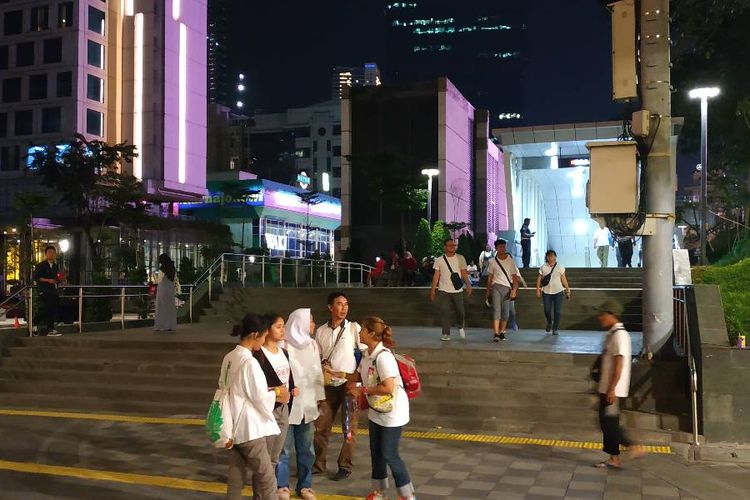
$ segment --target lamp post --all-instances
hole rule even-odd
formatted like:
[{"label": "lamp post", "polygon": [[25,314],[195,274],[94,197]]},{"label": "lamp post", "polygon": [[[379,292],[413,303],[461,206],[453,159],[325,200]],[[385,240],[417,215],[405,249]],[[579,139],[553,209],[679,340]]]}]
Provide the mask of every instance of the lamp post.
[{"label": "lamp post", "polygon": [[428,189],[427,212],[427,216],[428,222],[431,228],[432,222],[432,193],[433,177],[439,175],[439,169],[430,168],[421,170],[422,175],[428,176]]},{"label": "lamp post", "polygon": [[689,97],[695,99],[700,99],[701,105],[701,144],[700,148],[701,156],[701,185],[700,189],[701,193],[700,200],[700,242],[701,264],[706,265],[708,262],[706,254],[707,236],[707,205],[708,157],[707,134],[708,112],[708,99],[715,97],[720,93],[720,89],[716,87],[705,87],[693,89],[689,93]]}]

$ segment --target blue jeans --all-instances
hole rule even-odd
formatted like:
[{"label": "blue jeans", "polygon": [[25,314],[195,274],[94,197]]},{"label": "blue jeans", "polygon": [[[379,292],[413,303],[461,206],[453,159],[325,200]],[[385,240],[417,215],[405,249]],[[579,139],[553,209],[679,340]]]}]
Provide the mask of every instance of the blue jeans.
[{"label": "blue jeans", "polygon": [[547,324],[551,325],[553,332],[559,329],[561,310],[564,297],[564,292],[560,292],[556,294],[549,294],[543,293],[544,314],[545,314]]},{"label": "blue jeans", "polygon": [[372,479],[376,489],[385,490],[389,487],[387,467],[390,467],[399,495],[403,497],[410,498],[415,492],[406,466],[399,454],[399,445],[403,427],[383,427],[369,420],[369,430],[372,467]]},{"label": "blue jeans", "polygon": [[295,491],[298,495],[303,488],[312,488],[312,468],[315,458],[313,439],[315,430],[314,423],[302,423],[298,425],[290,425],[287,434],[283,450],[280,456],[276,470],[277,484],[279,488],[285,487],[289,487],[290,470],[289,465],[289,458],[293,449],[296,453],[297,477],[298,477]]}]

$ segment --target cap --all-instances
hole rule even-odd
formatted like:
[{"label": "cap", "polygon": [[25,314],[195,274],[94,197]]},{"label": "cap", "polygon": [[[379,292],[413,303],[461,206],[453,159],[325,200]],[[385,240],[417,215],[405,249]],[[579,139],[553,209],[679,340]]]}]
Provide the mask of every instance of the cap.
[{"label": "cap", "polygon": [[610,300],[607,300],[598,307],[597,310],[598,314],[610,313],[619,318],[622,314],[624,309],[621,303]]}]

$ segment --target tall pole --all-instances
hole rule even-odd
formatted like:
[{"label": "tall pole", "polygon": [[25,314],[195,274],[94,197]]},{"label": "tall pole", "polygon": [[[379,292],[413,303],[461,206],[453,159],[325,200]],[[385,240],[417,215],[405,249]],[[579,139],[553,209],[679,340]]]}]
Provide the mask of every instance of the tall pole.
[{"label": "tall pole", "polygon": [[428,189],[427,212],[427,217],[430,228],[432,225],[432,204],[433,182],[433,176],[429,174],[428,179]]},{"label": "tall pole", "polygon": [[706,253],[707,237],[707,211],[708,157],[707,135],[708,107],[708,98],[704,96],[701,99],[701,141],[700,149],[701,155],[701,186],[700,209],[700,241],[701,263],[706,266],[708,262]]},{"label": "tall pole", "polygon": [[670,337],[674,326],[672,286],[673,280],[672,243],[674,229],[676,174],[672,161],[671,140],[671,118],[669,0],[641,0],[640,43],[640,89],[643,108],[649,111],[652,118],[653,142],[645,165],[646,185],[646,211],[654,222],[655,234],[644,237],[643,316],[644,349],[649,353],[657,353]]}]

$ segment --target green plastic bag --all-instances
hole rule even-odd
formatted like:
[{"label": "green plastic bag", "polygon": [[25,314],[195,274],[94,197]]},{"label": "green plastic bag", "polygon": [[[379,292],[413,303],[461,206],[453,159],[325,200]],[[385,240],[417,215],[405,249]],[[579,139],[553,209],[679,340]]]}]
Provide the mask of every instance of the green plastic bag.
[{"label": "green plastic bag", "polygon": [[223,378],[224,382],[222,388],[217,389],[208,410],[205,420],[205,431],[209,439],[216,448],[224,448],[226,443],[222,436],[226,437],[226,433],[222,433],[225,422],[223,414],[224,406],[227,402],[227,397],[229,393],[228,383],[228,374],[232,362],[228,362]]}]

